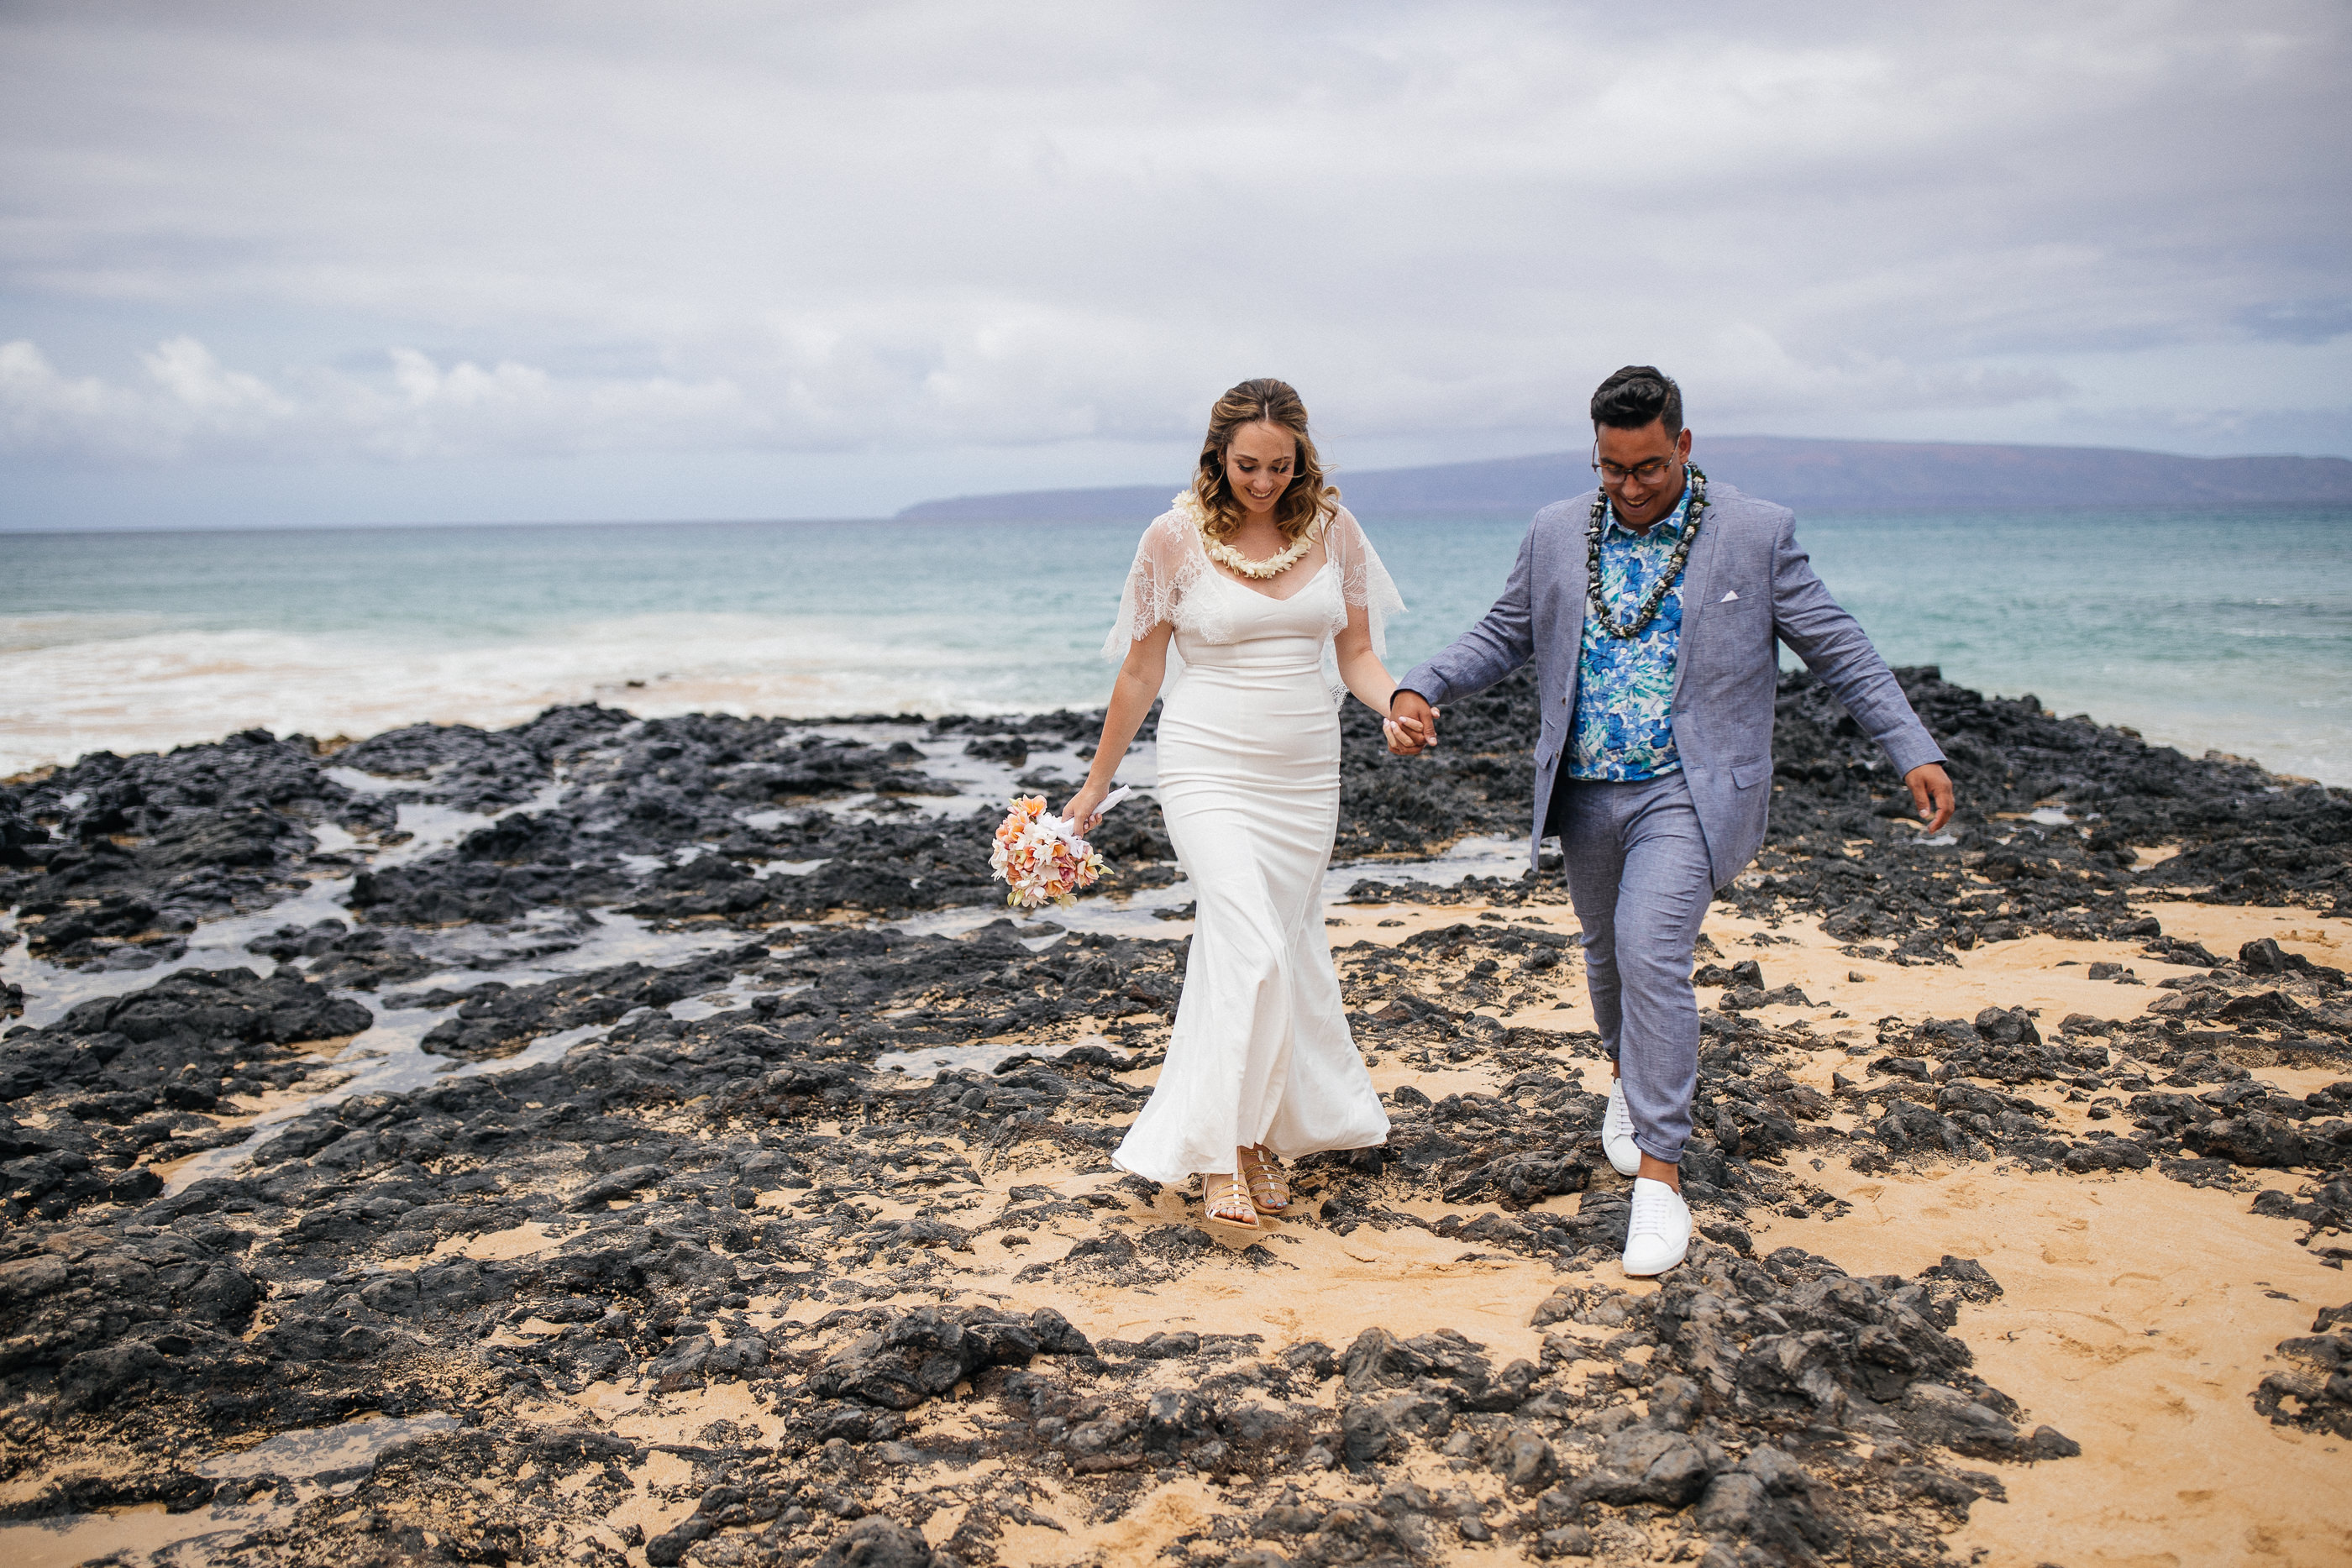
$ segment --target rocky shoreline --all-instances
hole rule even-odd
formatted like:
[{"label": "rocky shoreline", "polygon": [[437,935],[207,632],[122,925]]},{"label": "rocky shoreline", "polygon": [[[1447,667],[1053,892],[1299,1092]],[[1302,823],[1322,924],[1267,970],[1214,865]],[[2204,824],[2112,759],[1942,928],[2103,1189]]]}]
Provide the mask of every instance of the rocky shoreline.
[{"label": "rocky shoreline", "polygon": [[[415,727],[348,745],[249,733],[163,756],[104,757],[0,786],[0,1009],[22,1019],[0,1039],[0,1542],[48,1562],[174,1548],[229,1563],[554,1562],[878,1564],[1624,1561],[1937,1563],[2037,1471],[2106,1462],[2069,1416],[1985,1377],[1979,1321],[2021,1303],[1993,1268],[1958,1253],[1883,1272],[1831,1260],[1887,1186],[1979,1171],[2064,1197],[2158,1183],[2276,1252],[2263,1284],[2311,1320],[2229,1395],[2292,1456],[2351,1435],[2352,998],[2333,951],[2352,930],[2352,796],[1906,672],[1906,690],[1952,757],[1963,807],[1951,832],[1922,843],[1895,780],[1821,687],[1783,679],[1772,841],[1710,917],[1699,1127],[1685,1169],[1706,1239],[1659,1287],[1620,1277],[1625,1189],[1594,1151],[1604,1085],[1562,890],[1475,845],[1522,832],[1531,775],[1519,683],[1448,709],[1440,754],[1400,763],[1360,709],[1348,720],[1334,939],[1352,1020],[1396,1124],[1387,1149],[1301,1164],[1302,1207],[1245,1250],[1217,1247],[1183,1201],[1107,1161],[1159,1064],[1184,960],[1184,892],[1154,810],[1122,811],[1101,835],[1122,891],[1047,921],[1004,919],[985,869],[993,804],[1013,789],[1066,790],[1097,717],[804,722],[556,709],[509,732]],[[1999,966],[2049,952],[2046,981]]]}]

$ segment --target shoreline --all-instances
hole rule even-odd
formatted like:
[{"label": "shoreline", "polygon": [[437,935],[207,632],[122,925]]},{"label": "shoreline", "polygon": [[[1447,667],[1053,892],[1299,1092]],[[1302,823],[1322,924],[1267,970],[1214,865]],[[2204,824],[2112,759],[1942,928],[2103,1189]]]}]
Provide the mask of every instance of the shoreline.
[{"label": "shoreline", "polygon": [[[437,530],[293,541],[224,536],[91,553],[27,539],[15,615],[0,615],[0,672],[18,696],[0,719],[0,775],[103,746],[126,754],[264,726],[275,732],[361,736],[415,720],[514,726],[550,705],[598,699],[650,715],[730,709],[814,720],[848,712],[1026,712],[1104,699],[1103,620],[1153,506],[1126,523],[1083,529],[1012,527],[1008,547],[940,570],[942,538],[925,525],[762,543],[740,528],[623,528],[575,541]],[[1939,657],[1978,690],[2041,694],[2049,707],[2133,726],[2198,757],[2209,748],[2252,757],[2276,771],[2352,784],[2352,737],[2342,695],[2352,664],[2341,612],[2352,589],[2336,513],[2259,526],[2260,546],[2217,560],[2194,517],[2120,512],[2095,526],[1999,512],[1919,517],[1803,514],[1799,536],[1893,663]],[[1525,517],[1446,521],[1398,513],[1366,520],[1414,610],[1391,629],[1401,668],[1486,610],[1524,532]],[[971,605],[1017,603],[1019,625],[974,634]],[[434,564],[453,550],[465,568],[451,577]],[[219,588],[191,601],[196,580]]]},{"label": "shoreline", "polygon": [[[1350,728],[1339,854],[1366,862],[1328,907],[1349,1015],[1396,1126],[1386,1151],[1300,1161],[1305,1208],[1245,1249],[1209,1239],[1192,1200],[1115,1171],[1105,1155],[1153,1080],[1181,966],[1181,885],[1149,810],[1112,828],[1130,898],[1013,924],[979,880],[994,797],[1069,777],[1089,716],[804,724],[554,710],[510,732],[400,730],[320,756],[261,737],[0,787],[5,977],[42,1025],[0,1038],[8,1225],[0,1268],[0,1540],[29,1564],[201,1537],[238,1562],[560,1561],[800,1563],[856,1533],[909,1563],[1646,1561],[1678,1547],[1736,1561],[2037,1562],[2332,1561],[2352,1526],[2336,1476],[2352,1411],[2325,1389],[2351,1249],[2351,799],[1906,675],[1960,774],[1966,816],[1951,843],[1920,844],[1817,688],[1783,683],[1773,842],[1706,920],[1700,1133],[1685,1165],[1705,1241],[1663,1282],[1618,1276],[1624,1187],[1592,1149],[1604,1083],[1563,893],[1548,879],[1481,873],[1441,888],[1402,873],[1452,835],[1516,832],[1528,771],[1509,689],[1448,711],[1454,748],[1434,768],[1392,769]],[[39,985],[90,988],[62,1013]]]}]

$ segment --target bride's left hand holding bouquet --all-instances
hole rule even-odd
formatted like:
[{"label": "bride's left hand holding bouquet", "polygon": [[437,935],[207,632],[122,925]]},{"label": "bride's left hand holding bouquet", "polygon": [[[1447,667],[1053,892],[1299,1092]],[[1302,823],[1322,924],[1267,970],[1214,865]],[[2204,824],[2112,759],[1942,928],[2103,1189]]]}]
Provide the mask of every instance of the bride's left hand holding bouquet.
[{"label": "bride's left hand holding bouquet", "polygon": [[[1066,908],[1075,902],[1076,894],[1111,873],[1108,866],[1079,831],[1076,824],[1047,810],[1044,797],[1016,797],[995,833],[991,858],[992,870],[1009,885],[1008,905],[1030,910],[1050,902]],[[1128,797],[1132,789],[1124,786],[1104,800],[1093,814],[1097,817]]]}]

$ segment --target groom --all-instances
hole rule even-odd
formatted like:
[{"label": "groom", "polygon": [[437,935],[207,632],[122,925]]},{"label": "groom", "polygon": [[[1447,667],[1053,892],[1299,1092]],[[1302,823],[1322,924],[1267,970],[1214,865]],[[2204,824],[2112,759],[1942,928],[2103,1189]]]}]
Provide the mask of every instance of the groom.
[{"label": "groom", "polygon": [[1403,678],[1392,700],[1391,750],[1413,756],[1434,741],[1439,704],[1486,689],[1532,658],[1537,663],[1542,721],[1536,747],[1535,845],[1557,832],[1584,947],[1591,1001],[1615,1073],[1602,1130],[1603,1151],[1620,1174],[1635,1177],[1623,1267],[1628,1275],[1659,1275],[1684,1260],[1692,1230],[1676,1166],[1690,1130],[1699,1030],[1691,976],[1693,948],[1713,891],[1728,885],[1763,843],[1770,787],[1779,642],[1790,646],[1888,755],[1933,833],[1950,818],[1955,797],[1939,752],[1861,627],[1831,597],[1793,538],[1790,512],[1707,479],[1692,465],[1677,384],[1651,366],[1626,366],[1605,380],[1591,400],[1600,488],[1537,513],[1501,597],[1482,622]]}]

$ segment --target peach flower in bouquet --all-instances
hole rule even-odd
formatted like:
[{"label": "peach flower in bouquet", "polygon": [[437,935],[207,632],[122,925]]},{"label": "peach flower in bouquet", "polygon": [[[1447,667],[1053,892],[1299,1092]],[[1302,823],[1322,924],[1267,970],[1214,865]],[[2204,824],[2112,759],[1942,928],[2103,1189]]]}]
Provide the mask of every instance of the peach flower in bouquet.
[{"label": "peach flower in bouquet", "polygon": [[[1078,893],[1111,874],[1108,865],[1067,820],[1049,811],[1043,797],[1016,797],[995,833],[990,866],[1008,885],[1008,905],[1030,910],[1049,903],[1067,908]],[[1106,799],[1099,810],[1107,811],[1131,792],[1124,787]]]}]

